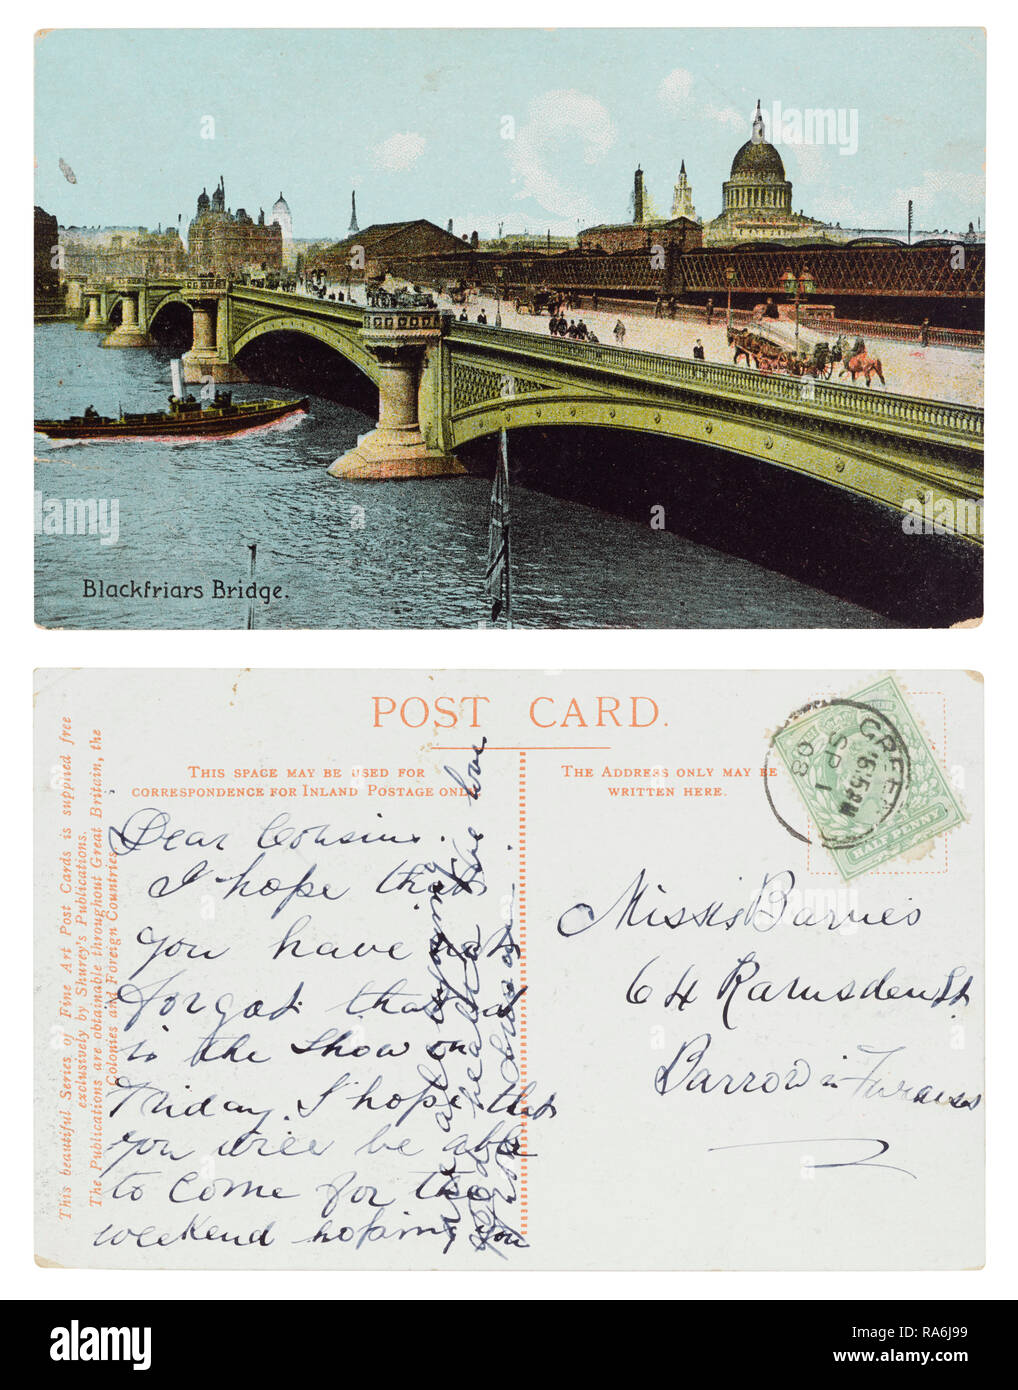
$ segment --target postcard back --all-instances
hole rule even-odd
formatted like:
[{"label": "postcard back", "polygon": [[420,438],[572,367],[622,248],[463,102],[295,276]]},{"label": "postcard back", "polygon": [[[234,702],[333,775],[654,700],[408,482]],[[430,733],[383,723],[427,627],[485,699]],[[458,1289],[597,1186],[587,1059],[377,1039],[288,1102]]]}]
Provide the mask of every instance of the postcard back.
[{"label": "postcard back", "polygon": [[982,685],[963,672],[42,671],[37,674],[37,1260],[66,1267],[377,1269],[940,1269],[978,1266],[983,1259]]}]

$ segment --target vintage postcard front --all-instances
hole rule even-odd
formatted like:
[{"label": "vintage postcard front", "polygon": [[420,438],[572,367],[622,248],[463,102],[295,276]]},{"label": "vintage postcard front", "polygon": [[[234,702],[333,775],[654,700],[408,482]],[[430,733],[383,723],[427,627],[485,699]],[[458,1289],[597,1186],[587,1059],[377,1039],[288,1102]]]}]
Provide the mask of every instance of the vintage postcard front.
[{"label": "vintage postcard front", "polygon": [[[61,30],[36,40],[35,373],[35,587],[38,624],[73,629],[369,628],[812,628],[953,627],[982,617],[985,228],[985,33],[974,28],[732,29]],[[99,74],[116,73],[117,101]]]},{"label": "vintage postcard front", "polygon": [[960,1269],[983,1262],[983,795],[981,678],[965,672],[41,671],[37,673],[36,1255],[42,1265],[147,1269]]}]

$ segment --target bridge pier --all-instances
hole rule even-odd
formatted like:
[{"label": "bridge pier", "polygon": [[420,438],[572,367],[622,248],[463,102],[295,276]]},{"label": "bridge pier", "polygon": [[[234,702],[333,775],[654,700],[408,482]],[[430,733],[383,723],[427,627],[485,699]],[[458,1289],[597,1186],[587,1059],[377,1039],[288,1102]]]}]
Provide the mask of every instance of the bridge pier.
[{"label": "bridge pier", "polygon": [[151,340],[147,332],[139,323],[138,312],[138,291],[123,292],[121,301],[122,311],[121,323],[102,343],[104,348],[146,347],[151,345]]},{"label": "bridge pier", "polygon": [[87,310],[85,319],[79,326],[82,330],[104,332],[108,331],[108,324],[102,314],[102,292],[87,291],[85,295],[87,303]]},{"label": "bridge pier", "polygon": [[204,294],[194,299],[187,297],[192,311],[192,348],[182,356],[184,382],[199,383],[211,380],[216,383],[243,382],[247,378],[229,359],[228,305],[224,295],[214,294]]},{"label": "bridge pier", "polygon": [[327,471],[335,477],[363,480],[425,478],[465,474],[466,470],[455,458],[440,449],[430,448],[422,433],[419,415],[420,376],[428,347],[440,348],[441,332],[437,309],[409,304],[370,310],[365,315],[362,339],[378,365],[379,415],[377,428],[360,437],[356,446],[333,462]]}]

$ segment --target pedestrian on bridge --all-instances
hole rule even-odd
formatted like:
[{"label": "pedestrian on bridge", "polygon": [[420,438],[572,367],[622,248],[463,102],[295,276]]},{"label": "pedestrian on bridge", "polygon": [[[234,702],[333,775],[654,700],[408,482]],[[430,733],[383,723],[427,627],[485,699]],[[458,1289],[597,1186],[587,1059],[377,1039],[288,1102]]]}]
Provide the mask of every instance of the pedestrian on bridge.
[{"label": "pedestrian on bridge", "polygon": [[621,346],[625,338],[625,327],[621,319],[618,319],[613,331],[617,343]]}]

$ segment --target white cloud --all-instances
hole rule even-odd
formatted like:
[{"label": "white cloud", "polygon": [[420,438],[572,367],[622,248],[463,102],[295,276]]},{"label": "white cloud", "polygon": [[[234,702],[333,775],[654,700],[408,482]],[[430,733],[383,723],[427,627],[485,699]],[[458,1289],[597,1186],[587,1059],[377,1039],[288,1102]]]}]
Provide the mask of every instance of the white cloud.
[{"label": "white cloud", "polygon": [[894,201],[902,207],[906,206],[909,199],[913,200],[915,221],[943,220],[942,213],[934,213],[934,207],[943,209],[947,203],[956,216],[963,214],[966,220],[973,219],[976,213],[981,211],[985,197],[985,176],[981,171],[972,173],[924,171],[922,184],[895,190]]},{"label": "white cloud", "polygon": [[732,106],[720,107],[708,102],[701,110],[699,114],[705,119],[710,120],[738,131],[748,133],[750,128],[750,122],[744,114]]},{"label": "white cloud", "polygon": [[692,107],[693,75],[685,69],[677,68],[670,72],[659,84],[658,93],[659,100],[667,107],[677,112],[686,112]]},{"label": "white cloud", "polygon": [[958,172],[925,171],[921,183],[891,190],[886,198],[875,203],[872,190],[862,191],[849,184],[824,183],[817,191],[809,193],[805,209],[809,214],[830,222],[840,222],[843,227],[904,231],[906,225],[908,200],[914,203],[914,228],[926,231],[937,229],[961,232],[982,213],[984,188],[982,175]]},{"label": "white cloud", "polygon": [[423,153],[426,146],[426,139],[417,132],[395,133],[373,148],[374,167],[391,172],[401,172],[410,169]]},{"label": "white cloud", "polygon": [[744,113],[731,105],[721,106],[710,100],[701,98],[698,104],[694,99],[694,77],[687,69],[675,68],[660,81],[657,92],[658,99],[668,110],[681,115],[695,115],[700,119],[708,120],[737,131],[749,130],[750,122]]},{"label": "white cloud", "polygon": [[[615,143],[616,133],[607,110],[595,97],[573,90],[547,92],[530,103],[527,122],[517,130],[515,140],[508,142],[508,156],[518,188],[516,199],[533,198],[548,212],[563,219],[589,221],[596,216],[595,205],[586,195],[561,181],[548,165],[564,139],[579,138],[582,142],[582,162],[588,165],[595,165]],[[575,157],[570,153],[566,166],[575,164]]]},{"label": "white cloud", "polygon": [[785,159],[787,173],[788,153],[794,155],[798,171],[796,181],[808,184],[832,182],[831,175],[831,167],[825,147],[802,143],[798,144],[780,144],[776,147]]}]

